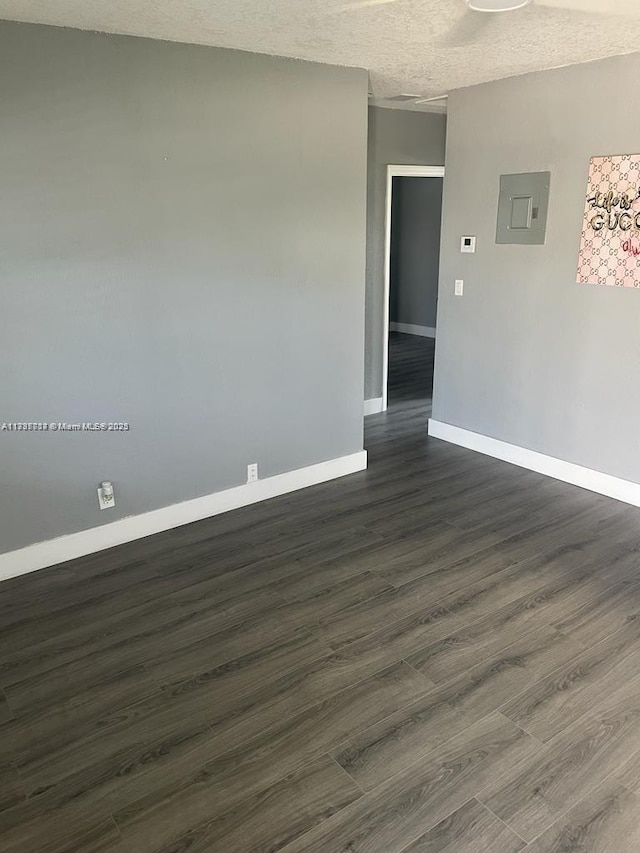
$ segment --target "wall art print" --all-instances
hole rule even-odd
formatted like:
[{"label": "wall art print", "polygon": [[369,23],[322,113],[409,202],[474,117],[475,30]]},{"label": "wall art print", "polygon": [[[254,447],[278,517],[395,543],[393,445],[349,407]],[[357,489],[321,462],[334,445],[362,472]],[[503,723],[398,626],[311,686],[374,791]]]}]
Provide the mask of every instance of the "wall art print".
[{"label": "wall art print", "polygon": [[578,264],[577,283],[640,288],[640,154],[593,157],[590,162],[589,174],[581,243]]}]

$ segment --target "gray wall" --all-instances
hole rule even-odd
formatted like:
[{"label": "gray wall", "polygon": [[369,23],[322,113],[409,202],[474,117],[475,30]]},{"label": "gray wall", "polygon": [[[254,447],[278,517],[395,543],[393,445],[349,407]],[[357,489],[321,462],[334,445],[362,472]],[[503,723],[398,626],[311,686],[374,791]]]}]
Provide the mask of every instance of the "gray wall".
[{"label": "gray wall", "polygon": [[[514,78],[453,93],[449,100],[448,131],[435,382],[434,418],[620,477],[640,482],[640,395],[638,391],[640,356],[640,292],[634,289],[576,285],[576,271],[590,156],[640,151],[640,125],[627,96],[640,85],[640,55],[635,55]],[[546,170],[552,171],[547,241],[545,246],[499,246],[494,244],[499,174]],[[459,237],[464,234],[478,235],[476,255],[459,254]],[[453,296],[454,278],[465,279],[465,296],[459,299]]]},{"label": "gray wall", "polygon": [[395,177],[393,181],[393,199],[390,278],[390,321],[435,328],[438,287],[443,178]]},{"label": "gray wall", "polygon": [[438,114],[392,109],[369,108],[367,227],[367,239],[365,375],[365,400],[382,396],[384,281],[384,242],[386,167],[390,164],[413,165],[444,165],[446,116]]},{"label": "gray wall", "polygon": [[[130,421],[129,434],[0,432],[0,552],[244,483],[247,463],[257,460],[263,477],[359,451],[362,447],[363,324],[365,264],[367,73],[245,53],[3,22],[0,26],[0,217],[2,240],[2,307],[0,315],[1,421]],[[99,512],[95,489],[102,479],[113,479],[117,492],[116,510]]]}]

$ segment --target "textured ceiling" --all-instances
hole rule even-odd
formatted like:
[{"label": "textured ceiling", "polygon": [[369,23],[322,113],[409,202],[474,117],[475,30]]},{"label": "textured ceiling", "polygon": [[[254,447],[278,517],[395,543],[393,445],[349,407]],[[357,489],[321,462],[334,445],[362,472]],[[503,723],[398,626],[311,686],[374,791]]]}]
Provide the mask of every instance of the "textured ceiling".
[{"label": "textured ceiling", "polygon": [[[520,11],[496,15],[468,12],[464,0],[0,0],[0,18],[235,48],[370,69],[372,90],[376,101],[405,91],[429,98],[457,88],[512,75],[640,50],[640,0],[534,0],[534,4]],[[589,13],[538,5],[543,2],[586,6],[600,11]],[[638,6],[638,16],[605,13],[631,3]]]}]

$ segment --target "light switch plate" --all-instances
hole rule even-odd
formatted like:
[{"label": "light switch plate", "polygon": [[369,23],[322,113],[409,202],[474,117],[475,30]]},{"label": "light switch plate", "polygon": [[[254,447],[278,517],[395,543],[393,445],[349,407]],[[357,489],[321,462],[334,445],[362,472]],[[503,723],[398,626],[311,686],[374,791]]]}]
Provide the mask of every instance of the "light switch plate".
[{"label": "light switch plate", "polygon": [[455,296],[463,296],[464,282],[463,280],[455,280],[455,285],[454,290]]}]

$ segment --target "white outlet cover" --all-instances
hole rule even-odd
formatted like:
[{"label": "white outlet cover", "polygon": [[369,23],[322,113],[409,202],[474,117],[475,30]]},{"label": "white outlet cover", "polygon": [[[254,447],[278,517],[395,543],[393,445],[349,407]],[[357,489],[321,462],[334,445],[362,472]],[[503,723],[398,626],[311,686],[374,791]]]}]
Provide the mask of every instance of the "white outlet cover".
[{"label": "white outlet cover", "polygon": [[463,296],[464,288],[464,281],[462,280],[455,280],[455,283],[454,292],[456,296]]},{"label": "white outlet cover", "polygon": [[110,498],[109,500],[105,500],[102,487],[97,489],[100,510],[103,510],[111,508],[115,506],[115,495]]}]

